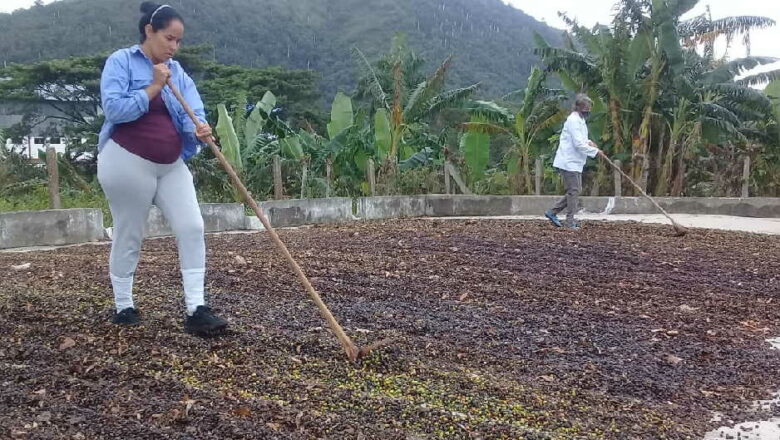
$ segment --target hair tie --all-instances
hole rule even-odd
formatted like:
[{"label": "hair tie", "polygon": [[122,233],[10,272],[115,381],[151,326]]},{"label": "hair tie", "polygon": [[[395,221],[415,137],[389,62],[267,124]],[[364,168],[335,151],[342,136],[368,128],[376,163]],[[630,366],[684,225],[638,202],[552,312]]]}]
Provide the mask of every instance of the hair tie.
[{"label": "hair tie", "polygon": [[166,4],[159,6],[151,15],[150,17],[149,24],[152,24],[153,20],[155,16],[161,9],[166,8],[170,8],[170,6]]}]

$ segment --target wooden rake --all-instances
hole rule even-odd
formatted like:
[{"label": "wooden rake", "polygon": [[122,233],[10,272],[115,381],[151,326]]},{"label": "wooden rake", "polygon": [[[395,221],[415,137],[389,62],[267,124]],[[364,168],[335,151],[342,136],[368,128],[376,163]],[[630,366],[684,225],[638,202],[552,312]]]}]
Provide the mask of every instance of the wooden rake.
[{"label": "wooden rake", "polygon": [[[385,344],[385,341],[362,348],[358,348],[346,334],[323,301],[285,245],[281,240],[262,210],[246,188],[230,164],[223,155],[213,139],[209,139],[208,144],[222,166],[228,174],[232,182],[243,198],[246,203],[250,206],[264,226],[277,249],[285,258],[312,300],[318,308],[321,314],[342,345],[350,361],[354,362],[363,357],[378,347]],[[198,119],[189,105],[176,87],[169,79],[168,86],[190,117],[196,126],[203,124]]]},{"label": "wooden rake", "polygon": [[623,172],[624,171],[608,158],[604,153],[600,151],[599,155],[616,170],[628,181],[646,198],[664,215],[669,219],[675,231],[675,235],[680,237],[685,236],[688,232],[686,228],[676,222],[661,206],[627,175]]}]

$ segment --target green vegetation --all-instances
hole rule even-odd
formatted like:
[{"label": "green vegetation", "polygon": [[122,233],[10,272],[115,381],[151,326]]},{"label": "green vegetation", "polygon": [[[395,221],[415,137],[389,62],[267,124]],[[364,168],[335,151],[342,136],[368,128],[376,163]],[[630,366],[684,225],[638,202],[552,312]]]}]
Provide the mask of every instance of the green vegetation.
[{"label": "green vegetation", "polygon": [[[744,156],[752,160],[751,195],[778,196],[780,186],[780,70],[744,77],[745,70],[776,61],[772,58],[755,56],[731,60],[716,57],[712,46],[718,38],[748,40],[749,30],[775,25],[771,20],[759,17],[734,17],[715,21],[704,15],[684,22],[680,19],[697,1],[620,0],[613,24],[588,29],[571,20],[561,48],[540,32],[535,37],[540,65],[529,67],[525,86],[488,101],[483,95],[494,92],[487,74],[471,83],[461,82],[472,74],[448,52],[437,59],[434,51],[418,52],[417,33],[382,39],[387,52],[376,58],[362,47],[378,35],[367,31],[360,44],[338,46],[351,54],[349,70],[355,70],[354,93],[320,93],[317,84],[319,74],[313,71],[224,65],[214,60],[214,46],[195,46],[184,49],[177,58],[197,81],[223,151],[258,200],[273,197],[273,160],[280,157],[284,197],[360,196],[370,194],[367,172],[374,162],[378,194],[443,193],[443,162],[452,161],[469,187],[477,194],[532,194],[535,161],[541,157],[544,192],[558,191],[560,184],[551,163],[570,99],[576,93],[587,93],[595,103],[589,126],[592,136],[606,153],[622,161],[626,170],[653,195],[736,196],[740,191]],[[72,105],[99,101],[99,74],[107,53],[12,65],[0,70],[0,102],[37,104],[43,92],[60,111],[57,116],[28,113],[22,122],[0,133],[14,143],[34,126],[54,117],[64,120],[71,143],[59,160],[65,206],[105,206],[95,176],[96,134],[102,122],[98,107]],[[45,169],[4,148],[0,152],[0,210],[35,209],[45,206]],[[233,201],[239,198],[208,149],[189,162],[202,201]],[[336,17],[341,5],[319,17],[296,4],[269,6],[269,15],[286,12],[293,21],[306,12],[314,30]],[[590,195],[611,193],[611,170],[594,160],[586,169]],[[43,11],[61,11],[92,4],[91,0],[73,0],[14,14],[14,18],[30,19]],[[447,4],[445,16],[468,10]],[[493,40],[490,51],[497,55],[506,48]],[[195,8],[191,15],[201,17],[197,1],[181,2]],[[765,92],[753,87],[768,82]],[[524,42],[506,43],[519,48]]]}]

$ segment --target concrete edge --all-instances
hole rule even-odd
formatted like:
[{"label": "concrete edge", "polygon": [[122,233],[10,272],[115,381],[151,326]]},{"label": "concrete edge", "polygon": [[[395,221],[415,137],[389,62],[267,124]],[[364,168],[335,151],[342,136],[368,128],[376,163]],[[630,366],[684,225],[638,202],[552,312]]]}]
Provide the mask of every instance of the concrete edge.
[{"label": "concrete edge", "polygon": [[[307,225],[341,223],[359,221],[425,217],[464,217],[541,215],[561,196],[503,196],[435,195],[391,196],[353,198],[300,199],[260,202],[260,206],[273,226],[281,228]],[[55,210],[0,213],[0,249],[71,245],[111,239],[112,228],[104,229],[102,212],[97,209]],[[764,218],[780,218],[780,198],[657,198],[657,203],[671,214],[693,214]],[[256,217],[247,215],[243,204],[200,204],[206,233],[260,230],[264,229]],[[582,197],[582,212],[609,215],[635,214],[657,214],[656,208],[647,199],[632,197]],[[154,207],[150,210],[144,237],[161,237],[173,235],[170,227],[159,209]]]}]

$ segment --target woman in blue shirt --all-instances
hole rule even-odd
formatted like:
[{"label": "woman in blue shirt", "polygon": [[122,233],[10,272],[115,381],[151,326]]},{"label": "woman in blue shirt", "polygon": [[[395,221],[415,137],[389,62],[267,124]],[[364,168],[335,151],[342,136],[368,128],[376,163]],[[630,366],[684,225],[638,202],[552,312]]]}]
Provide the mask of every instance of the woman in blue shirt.
[{"label": "woman in blue shirt", "polygon": [[[202,100],[192,80],[172,58],[179,49],[184,30],[184,21],[173,7],[145,2],[141,6],[142,16],[139,22],[140,44],[116,51],[107,60],[101,76],[101,97],[105,120],[99,137],[98,179],[108,199],[114,222],[114,232],[109,267],[116,309],[112,322],[121,325],[134,325],[140,323],[140,316],[134,305],[132,289],[149,209],[154,204],[163,212],[177,238],[186,310],[185,331],[201,336],[210,336],[224,331],[228,322],[216,316],[206,305],[204,297],[205,259],[204,225],[197,199],[192,176],[184,161],[196,154],[203,142],[211,138],[211,129],[206,122]],[[169,80],[176,85],[201,121],[196,127],[166,84]]]}]

